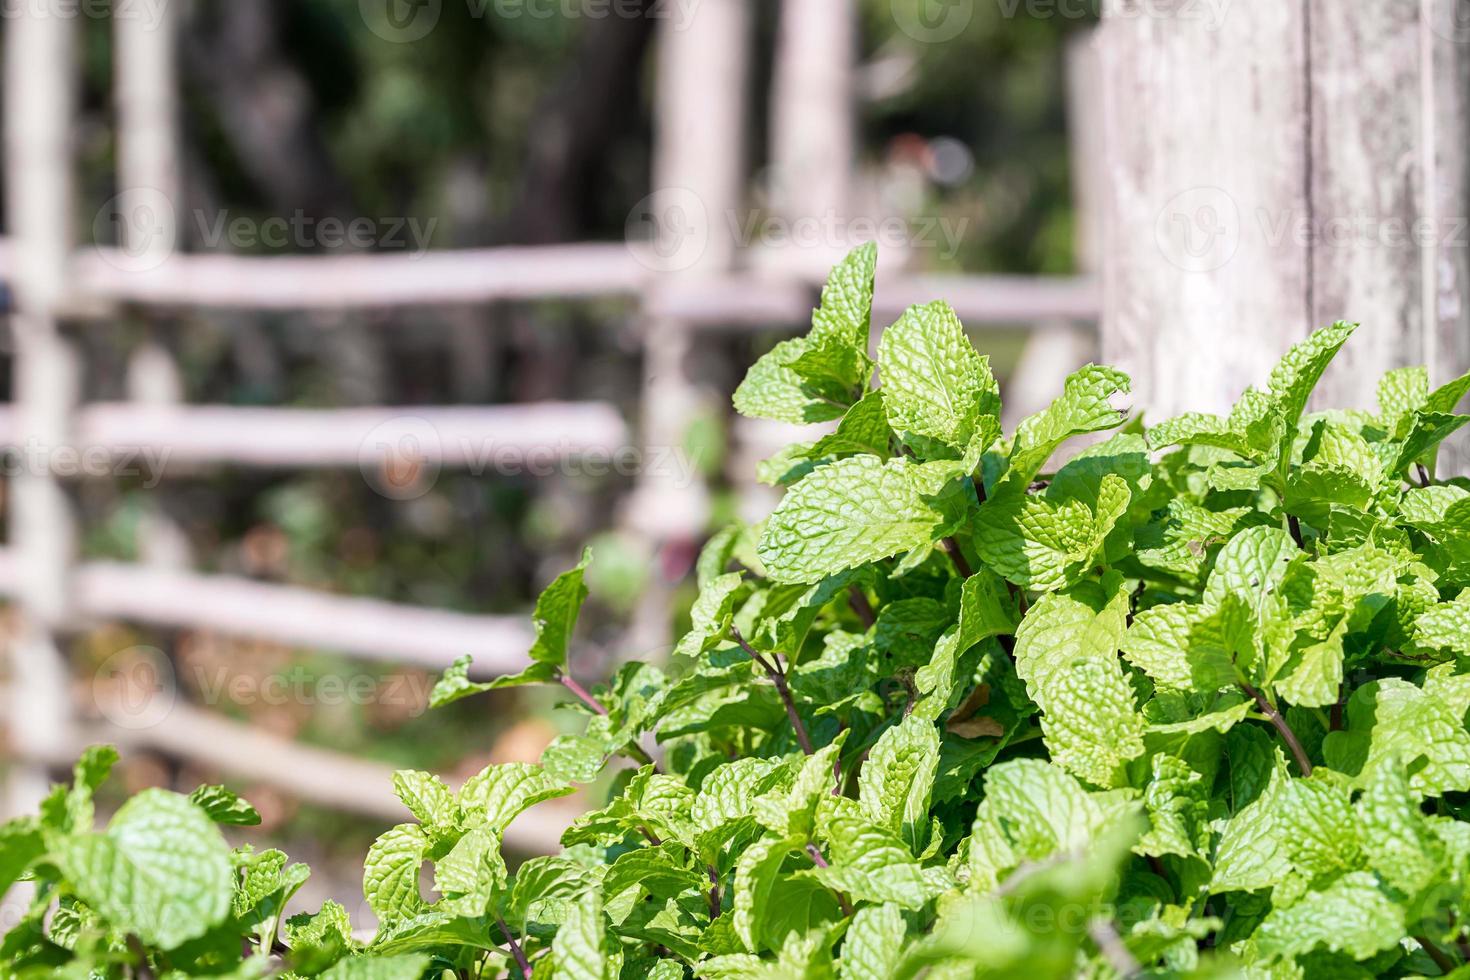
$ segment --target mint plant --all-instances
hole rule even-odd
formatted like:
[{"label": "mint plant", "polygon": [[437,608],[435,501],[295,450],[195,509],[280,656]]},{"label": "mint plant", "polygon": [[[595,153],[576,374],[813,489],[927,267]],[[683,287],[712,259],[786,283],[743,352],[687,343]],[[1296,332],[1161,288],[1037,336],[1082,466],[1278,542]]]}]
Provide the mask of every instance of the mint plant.
[{"label": "mint plant", "polygon": [[[1436,480],[1437,447],[1470,417],[1454,414],[1470,375],[1432,391],[1422,368],[1388,372],[1375,411],[1306,411],[1312,388],[1355,328],[1341,322],[1312,334],[1225,416],[1191,414],[1148,428],[1115,406],[1129,379],[1106,366],[1078,370],[1051,406],[1003,434],[997,381],[945,303],[912,308],[882,334],[876,365],[868,355],[875,250],[861,247],[834,270],[808,335],[780,344],[753,367],[734,397],[741,413],[790,422],[836,421],[835,429],[762,463],[761,478],[788,490],[764,525],[725,527],[702,550],[690,626],[666,664],[629,663],[592,690],[574,680],[570,658],[590,554],[549,586],[535,605],[535,642],[521,674],[476,683],[464,657],[434,687],[435,706],[517,684],[562,684],[581,727],[550,744],[539,765],[492,765],[455,790],[427,772],[399,772],[393,786],[411,818],[380,836],[365,861],[363,896],[380,924],[370,938],[353,933],[344,904],[287,917],[284,909],[309,872],[277,851],[229,850],[219,827],[258,818],[224,787],[140,794],[94,831],[92,794],[117,756],[94,748],[35,816],[0,825],[0,887],[31,880],[35,898],[0,946],[6,976],[436,978],[777,978],[1470,976],[1470,729],[1470,480]],[[563,852],[508,866],[501,841],[512,820],[579,785],[596,787],[601,803],[566,830]],[[1047,466],[1068,439],[1098,433],[1061,467]]]}]

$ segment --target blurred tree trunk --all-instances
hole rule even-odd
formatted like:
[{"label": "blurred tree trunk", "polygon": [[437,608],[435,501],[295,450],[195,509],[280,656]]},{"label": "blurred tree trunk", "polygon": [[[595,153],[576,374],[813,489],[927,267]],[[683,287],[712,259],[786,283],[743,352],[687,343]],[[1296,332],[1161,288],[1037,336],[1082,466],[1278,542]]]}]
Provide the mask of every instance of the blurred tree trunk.
[{"label": "blurred tree trunk", "polygon": [[567,241],[584,236],[601,187],[598,170],[606,165],[606,152],[616,136],[637,124],[642,62],[656,22],[652,0],[637,0],[638,16],[612,16],[588,20],[569,71],[537,108],[521,184],[512,209],[498,237],[502,241],[531,244]]}]

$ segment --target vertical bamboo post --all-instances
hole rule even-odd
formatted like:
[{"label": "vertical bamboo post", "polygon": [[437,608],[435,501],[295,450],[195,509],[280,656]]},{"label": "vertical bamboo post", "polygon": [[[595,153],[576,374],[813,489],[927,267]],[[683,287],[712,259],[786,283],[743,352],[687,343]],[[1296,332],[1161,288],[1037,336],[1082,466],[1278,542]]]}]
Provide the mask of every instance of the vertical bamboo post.
[{"label": "vertical bamboo post", "polygon": [[53,470],[56,449],[69,445],[71,417],[78,392],[77,355],[61,332],[59,318],[65,301],[72,212],[71,132],[76,94],[74,18],[31,8],[6,26],[4,101],[7,205],[14,245],[12,327],[15,339],[14,386],[22,465],[11,483],[10,539],[24,570],[19,594],[20,633],[11,651],[11,701],[6,710],[11,747],[19,761],[8,782],[8,807],[28,813],[49,787],[44,763],[73,749],[66,665],[57,634],[67,621],[69,579],[76,539],[75,520],[66,489]]},{"label": "vertical bamboo post", "polygon": [[[165,261],[178,243],[180,213],[184,208],[180,155],[177,62],[177,2],[164,2],[151,20],[119,8],[113,16],[118,149],[118,210],[121,220],[122,246],[145,267]],[[183,400],[183,381],[176,360],[162,337],[152,329],[161,325],[157,314],[140,310],[149,320],[149,333],[131,353],[128,366],[128,391],[132,400],[165,407]],[[159,491],[147,503],[138,532],[138,550],[144,562],[183,568],[191,563],[187,536],[168,515]]]},{"label": "vertical bamboo post", "polygon": [[[849,216],[855,150],[854,67],[857,50],[857,13],[853,0],[782,0],[776,39],[770,96],[771,142],[770,191],[775,212],[787,221],[816,220],[820,228],[841,231]],[[837,241],[824,239],[814,248],[802,248],[795,241],[780,259],[783,269],[821,276],[856,242]]]},{"label": "vertical bamboo post", "polygon": [[1365,324],[1322,383],[1320,402],[1371,408],[1377,379],[1387,368],[1426,362],[1440,381],[1466,370],[1470,316],[1466,277],[1466,37],[1455,37],[1454,0],[1387,0],[1363,5],[1317,0],[1217,5],[1109,0],[1101,29],[1110,207],[1105,282],[1104,355],[1134,374],[1140,397],[1156,417],[1188,409],[1221,410],[1248,384],[1258,384],[1283,350],[1315,327],[1342,318]]},{"label": "vertical bamboo post", "polygon": [[[746,96],[751,28],[750,7],[744,0],[703,0],[683,21],[665,20],[659,24],[651,210],[658,224],[659,250],[669,260],[650,281],[650,297],[666,285],[672,288],[729,271],[736,258],[735,221],[744,183]],[[693,378],[690,361],[695,346],[688,323],[660,315],[645,323],[641,425],[646,464],[669,450],[682,451],[689,422],[714,401]],[[708,519],[707,487],[696,477],[692,486],[680,486],[676,471],[651,472],[646,466],[629,506],[629,525],[662,546],[692,548]],[[657,571],[629,631],[628,643],[634,651],[650,651],[668,643],[670,586]]]}]

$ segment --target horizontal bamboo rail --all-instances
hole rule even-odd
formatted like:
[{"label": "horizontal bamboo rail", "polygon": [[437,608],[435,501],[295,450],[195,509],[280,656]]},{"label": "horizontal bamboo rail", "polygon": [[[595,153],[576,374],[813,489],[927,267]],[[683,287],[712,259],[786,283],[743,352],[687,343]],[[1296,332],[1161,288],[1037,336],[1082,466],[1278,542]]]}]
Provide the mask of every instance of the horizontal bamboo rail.
[{"label": "horizontal bamboo rail", "polygon": [[[121,403],[89,403],[76,412],[71,448],[81,453],[137,454],[134,462],[155,461],[167,464],[217,464],[298,468],[354,466],[395,459],[412,459],[435,465],[483,470],[553,464],[594,453],[607,456],[633,448],[629,428],[617,408],[601,402],[551,402],[469,407],[424,406],[311,409]],[[25,464],[24,432],[13,409],[0,406],[0,445],[22,449],[21,464]]]},{"label": "horizontal bamboo rail", "polygon": [[[127,563],[93,562],[80,564],[74,571],[72,599],[78,615],[94,620],[124,620],[177,629],[205,629],[294,646],[417,665],[429,670],[442,670],[460,656],[473,653],[475,671],[489,675],[521,670],[533,638],[525,617],[471,614],[340,595],[222,575],[205,575]],[[0,595],[13,596],[19,591],[24,571],[12,549],[0,549]]]}]

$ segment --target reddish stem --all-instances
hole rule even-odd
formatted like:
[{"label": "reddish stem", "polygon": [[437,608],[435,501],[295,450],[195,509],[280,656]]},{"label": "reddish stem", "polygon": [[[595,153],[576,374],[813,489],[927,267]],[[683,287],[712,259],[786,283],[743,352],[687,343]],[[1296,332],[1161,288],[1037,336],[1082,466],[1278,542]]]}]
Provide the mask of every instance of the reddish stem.
[{"label": "reddish stem", "polygon": [[498,926],[508,943],[513,956],[516,961],[522,977],[526,980],[530,980],[533,974],[532,969],[524,953],[503,918],[497,915],[496,919]]},{"label": "reddish stem", "polygon": [[800,717],[784,673],[778,670],[747,642],[737,628],[732,625],[731,633],[738,644],[755,662],[761,666],[772,681],[785,707],[788,716],[804,754],[813,755],[815,750],[812,742]]},{"label": "reddish stem", "polygon": [[1292,753],[1303,776],[1311,777],[1313,767],[1304,748],[1294,732],[1279,711],[1255,688],[1241,680],[1238,684],[1243,691],[1254,699],[1260,709],[1278,731]]}]

